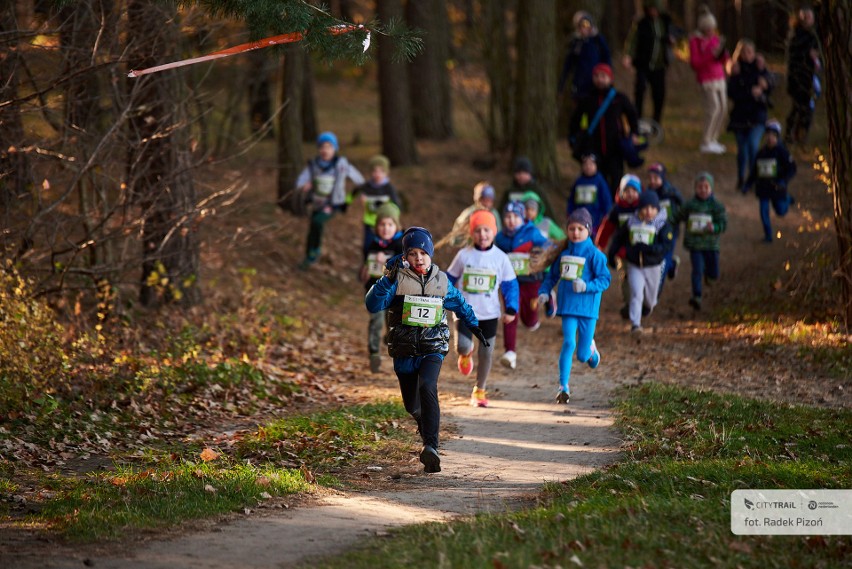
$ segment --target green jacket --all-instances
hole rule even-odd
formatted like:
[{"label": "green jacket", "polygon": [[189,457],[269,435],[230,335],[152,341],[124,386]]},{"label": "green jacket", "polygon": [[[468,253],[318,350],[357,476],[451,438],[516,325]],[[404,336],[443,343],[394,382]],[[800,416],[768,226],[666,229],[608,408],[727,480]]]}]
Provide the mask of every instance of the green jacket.
[{"label": "green jacket", "polygon": [[527,191],[522,196],[520,201],[524,203],[528,200],[532,199],[539,203],[539,212],[533,223],[541,232],[544,236],[554,242],[565,239],[566,235],[557,222],[545,215],[546,209],[542,196],[533,191]]},{"label": "green jacket", "polygon": [[673,220],[673,224],[685,222],[684,241],[684,247],[689,250],[710,251],[719,251],[720,235],[726,230],[727,222],[727,216],[724,205],[712,195],[706,200],[701,200],[695,197],[690,200],[678,211]]}]

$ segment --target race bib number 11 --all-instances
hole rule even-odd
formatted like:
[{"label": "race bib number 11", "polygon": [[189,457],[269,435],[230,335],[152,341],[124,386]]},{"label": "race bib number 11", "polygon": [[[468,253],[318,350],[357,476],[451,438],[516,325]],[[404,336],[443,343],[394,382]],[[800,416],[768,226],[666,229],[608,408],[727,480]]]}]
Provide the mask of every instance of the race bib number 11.
[{"label": "race bib number 11", "polygon": [[403,323],[410,326],[429,327],[437,326],[442,320],[443,316],[443,298],[411,295],[405,295],[403,301],[403,310],[402,319]]}]

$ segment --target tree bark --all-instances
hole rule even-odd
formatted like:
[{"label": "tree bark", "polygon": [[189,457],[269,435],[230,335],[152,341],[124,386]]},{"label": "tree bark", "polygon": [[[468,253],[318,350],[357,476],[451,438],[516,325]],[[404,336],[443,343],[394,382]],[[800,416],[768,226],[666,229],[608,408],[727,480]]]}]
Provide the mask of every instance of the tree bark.
[{"label": "tree bark", "polygon": [[302,58],[303,62],[303,77],[302,100],[301,112],[302,122],[302,139],[304,142],[315,143],[319,133],[318,124],[316,114],[314,79],[312,60],[310,54],[304,53]]},{"label": "tree bark", "polygon": [[279,204],[283,205],[283,199],[287,197],[294,188],[297,177],[303,166],[302,139],[303,132],[302,117],[302,108],[304,88],[303,84],[305,67],[303,60],[308,58],[302,47],[296,44],[288,44],[284,49],[282,81],[282,102],[285,106],[279,115],[278,162],[279,166],[278,179],[278,196]]},{"label": "tree bark", "polygon": [[539,181],[551,186],[556,184],[559,178],[556,151],[557,116],[555,63],[556,47],[556,16],[554,0],[529,0],[520,3],[518,11],[518,33],[517,44],[518,58],[516,76],[516,112],[513,153],[514,157],[525,156],[530,158]]},{"label": "tree bark", "polygon": [[447,65],[449,57],[450,28],[445,0],[408,1],[406,12],[407,21],[411,27],[422,29],[425,33],[424,49],[409,64],[409,73],[412,114],[415,136],[419,138],[438,140],[444,140],[453,136],[451,88]]},{"label": "tree bark", "polygon": [[[188,305],[200,302],[201,296],[197,280],[199,271],[199,250],[195,232],[195,189],[189,169],[188,145],[186,138],[188,127],[184,115],[185,95],[180,87],[179,72],[170,71],[146,76],[129,83],[133,114],[130,120],[128,186],[144,217],[142,232],[143,255],[140,294],[140,301],[144,306],[153,307],[165,302]],[[176,58],[177,35],[176,10],[167,4],[152,3],[147,0],[129,0],[127,8],[128,43],[127,56],[129,68],[143,68]]]},{"label": "tree bark", "polygon": [[[32,182],[32,175],[27,155],[19,150],[25,144],[20,105],[12,104],[0,107],[0,207],[2,207],[3,223],[2,227],[9,227],[11,208],[25,196]],[[18,24],[14,5],[0,10],[0,35],[5,37],[0,45],[0,103],[17,99],[18,94],[18,78],[20,73],[21,57],[18,48]]]},{"label": "tree bark", "polygon": [[849,113],[849,103],[852,99],[852,3],[848,0],[828,0],[821,3],[818,11],[820,36],[823,43],[826,76],[825,95],[829,132],[829,159],[831,188],[833,197],[835,223],[839,253],[837,274],[841,282],[842,296],[842,311],[847,331],[852,330],[852,117]]},{"label": "tree bark", "polygon": [[[385,35],[378,35],[378,67],[381,116],[382,150],[394,166],[417,164],[418,158],[415,143],[407,74],[406,62],[394,60],[394,48],[393,41]],[[382,22],[389,22],[393,19],[402,19],[403,11],[400,0],[377,0],[377,15]]]},{"label": "tree bark", "polygon": [[[270,54],[264,50],[256,50],[248,54],[250,71],[248,78],[249,122],[252,133],[258,133],[272,116],[272,100],[270,91],[271,87],[269,74],[270,66]],[[268,137],[274,136],[270,130]]]},{"label": "tree bark", "polygon": [[489,133],[489,144],[492,152],[508,149],[514,115],[513,95],[511,87],[513,78],[511,61],[508,48],[509,41],[506,23],[506,0],[494,0],[483,5],[486,31],[484,44],[487,76],[489,81],[490,91],[488,115]]}]

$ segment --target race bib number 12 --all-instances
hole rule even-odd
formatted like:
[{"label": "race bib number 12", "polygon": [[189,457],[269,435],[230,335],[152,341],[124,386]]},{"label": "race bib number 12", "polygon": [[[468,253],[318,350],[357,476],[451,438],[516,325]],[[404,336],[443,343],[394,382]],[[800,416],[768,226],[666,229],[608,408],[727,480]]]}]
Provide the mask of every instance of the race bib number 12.
[{"label": "race bib number 12", "polygon": [[443,298],[411,295],[405,295],[403,301],[403,310],[402,319],[403,323],[410,326],[427,327],[433,327],[438,325],[442,321],[443,315]]}]

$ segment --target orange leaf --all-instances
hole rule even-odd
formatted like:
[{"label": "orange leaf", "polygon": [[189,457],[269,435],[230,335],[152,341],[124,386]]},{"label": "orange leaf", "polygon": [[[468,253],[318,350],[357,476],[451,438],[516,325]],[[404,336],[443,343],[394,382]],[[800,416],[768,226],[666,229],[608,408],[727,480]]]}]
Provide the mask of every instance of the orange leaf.
[{"label": "orange leaf", "polygon": [[203,450],[200,454],[200,458],[205,462],[209,462],[218,459],[220,455],[212,449],[208,447]]}]

